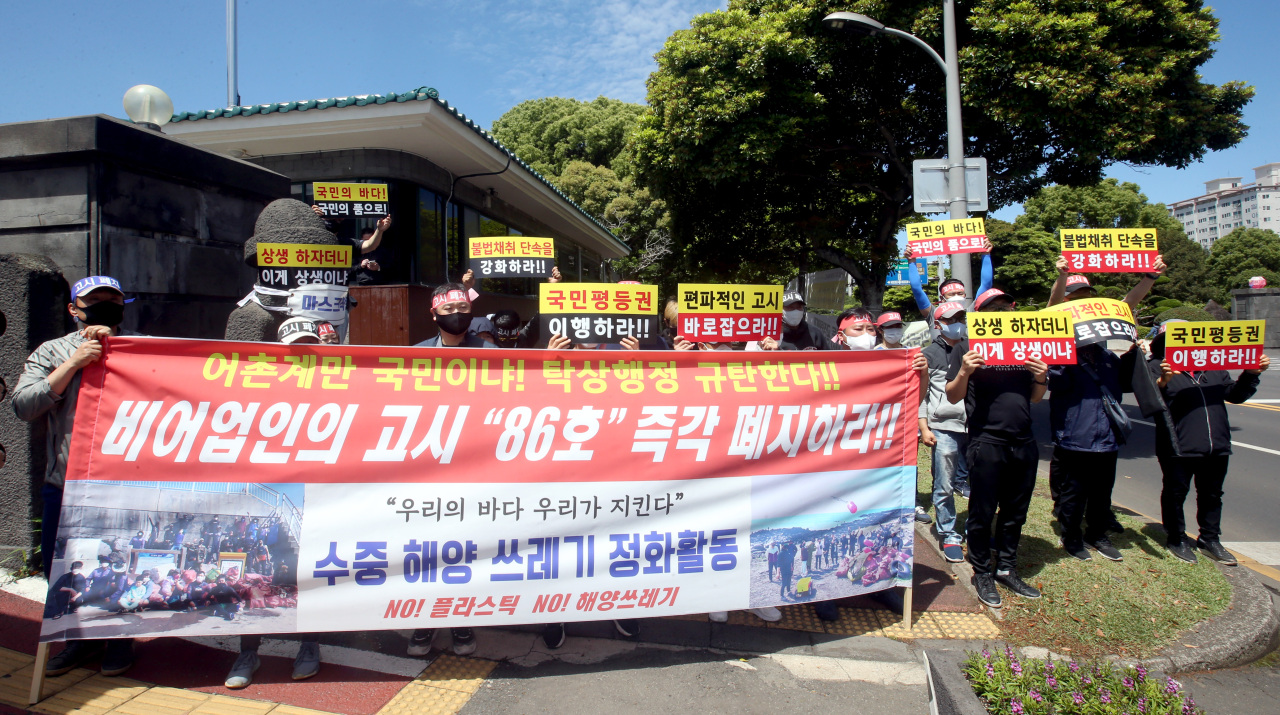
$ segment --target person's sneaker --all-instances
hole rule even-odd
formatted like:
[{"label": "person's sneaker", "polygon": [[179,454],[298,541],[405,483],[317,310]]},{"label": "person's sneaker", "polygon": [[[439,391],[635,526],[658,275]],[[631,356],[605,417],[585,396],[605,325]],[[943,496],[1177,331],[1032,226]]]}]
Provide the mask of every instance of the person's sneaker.
[{"label": "person's sneaker", "polygon": [[933,519],[922,506],[917,506],[915,509],[915,520],[920,523],[927,524],[933,524]]},{"label": "person's sneaker", "polygon": [[840,619],[839,609],[833,601],[822,601],[814,604],[814,609],[819,618],[824,621],[836,621]]},{"label": "person's sneaker", "polygon": [[1234,566],[1237,565],[1237,560],[1222,546],[1220,542],[1215,540],[1211,541],[1198,538],[1196,543],[1199,548],[1212,558],[1221,563]]},{"label": "person's sneaker", "polygon": [[1064,549],[1068,554],[1077,559],[1083,561],[1091,561],[1092,557],[1088,550],[1084,547],[1083,543],[1075,544],[1068,544],[1063,541],[1062,545]]},{"label": "person's sneaker", "polygon": [[1122,561],[1123,557],[1121,553],[1106,536],[1102,537],[1086,544],[1105,558],[1112,561]]},{"label": "person's sneaker", "polygon": [[985,573],[976,573],[972,579],[972,583],[977,593],[979,600],[986,605],[993,608],[1002,608],[1002,599],[996,587],[992,575]]},{"label": "person's sneaker", "polygon": [[542,634],[542,638],[544,643],[548,649],[553,650],[560,648],[563,644],[566,636],[565,627],[564,623],[554,623],[545,625]]},{"label": "person's sneaker", "polygon": [[1179,541],[1179,542],[1166,544],[1166,548],[1177,558],[1188,563],[1197,563],[1197,557],[1195,552],[1186,541]]},{"label": "person's sneaker", "polygon": [[476,649],[476,641],[472,629],[468,628],[451,628],[452,642],[452,650],[456,655],[463,656],[473,653]]},{"label": "person's sneaker", "polygon": [[944,544],[942,548],[943,555],[946,561],[952,563],[959,563],[964,561],[964,553],[960,544]]},{"label": "person's sneaker", "polygon": [[315,676],[320,668],[320,650],[319,643],[314,641],[304,641],[299,644],[299,649],[294,662],[292,680],[304,680]]},{"label": "person's sneaker", "polygon": [[962,484],[953,485],[953,495],[957,496],[961,496],[966,499],[970,498],[971,493],[971,489],[967,483]]},{"label": "person's sneaker", "polygon": [[260,668],[260,660],[256,651],[241,651],[224,682],[225,687],[232,689],[241,689],[246,687],[251,683],[253,674]]},{"label": "person's sneaker", "polygon": [[50,658],[46,665],[45,675],[50,677],[64,674],[99,656],[103,651],[103,641],[92,640],[94,641],[71,641],[62,651]]},{"label": "person's sneaker", "polygon": [[638,619],[621,619],[612,621],[618,633],[626,637],[635,637],[638,633]]},{"label": "person's sneaker", "polygon": [[1026,583],[1017,576],[1016,572],[1010,571],[997,571],[994,578],[998,582],[1004,586],[1016,595],[1029,599],[1039,599],[1042,593],[1037,589]]},{"label": "person's sneaker", "polygon": [[781,620],[782,616],[780,610],[774,607],[751,608],[750,611],[766,622],[777,622]]},{"label": "person's sneaker", "polygon": [[134,663],[132,639],[112,639],[107,641],[101,667],[101,674],[108,677],[118,676],[129,670]]},{"label": "person's sneaker", "polygon": [[416,629],[410,639],[407,651],[408,656],[420,657],[430,653],[432,644],[435,634],[435,629]]},{"label": "person's sneaker", "polygon": [[729,612],[711,612],[707,614],[710,621],[716,623],[724,623],[728,622]]}]

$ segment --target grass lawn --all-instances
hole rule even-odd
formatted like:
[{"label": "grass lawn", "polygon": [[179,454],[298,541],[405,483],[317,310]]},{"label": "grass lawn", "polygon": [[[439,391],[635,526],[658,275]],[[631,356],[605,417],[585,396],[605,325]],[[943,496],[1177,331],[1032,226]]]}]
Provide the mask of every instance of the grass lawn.
[{"label": "grass lawn", "polygon": [[[1004,619],[1000,626],[1009,641],[1021,645],[1036,645],[1076,656],[1090,656],[1114,653],[1129,657],[1146,657],[1171,642],[1183,631],[1198,622],[1225,611],[1230,602],[1231,588],[1215,565],[1202,555],[1195,565],[1180,561],[1165,551],[1163,528],[1122,514],[1117,515],[1126,532],[1111,539],[1124,556],[1122,562],[1111,562],[1094,553],[1092,561],[1082,562],[1068,555],[1060,546],[1058,523],[1053,519],[1047,477],[1040,476],[1019,547],[1019,575],[1044,593],[1040,600],[1022,600],[1001,587]],[[932,510],[929,449],[920,447],[917,502]],[[963,534],[967,511],[967,500],[957,496],[958,528]]]}]

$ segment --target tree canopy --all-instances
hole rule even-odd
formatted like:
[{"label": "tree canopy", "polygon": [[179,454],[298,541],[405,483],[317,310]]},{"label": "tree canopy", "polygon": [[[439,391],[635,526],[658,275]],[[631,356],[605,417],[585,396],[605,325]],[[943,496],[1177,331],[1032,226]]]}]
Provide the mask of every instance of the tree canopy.
[{"label": "tree canopy", "polygon": [[1214,283],[1220,292],[1219,301],[1229,306],[1230,290],[1247,288],[1248,278],[1257,275],[1267,277],[1269,285],[1277,285],[1280,277],[1280,235],[1273,231],[1265,229],[1240,227],[1214,242],[1208,263]]},{"label": "tree canopy", "polygon": [[[696,16],[688,29],[674,33],[657,56],[658,68],[650,77],[648,101],[633,143],[639,177],[672,208],[673,228],[691,264],[731,275],[803,265],[816,257],[843,268],[856,280],[865,304],[878,307],[899,226],[912,212],[911,161],[946,154],[944,79],[936,64],[919,49],[889,37],[857,39],[824,30],[821,18],[837,9],[861,12],[916,35],[941,50],[941,9],[936,0],[730,0],[728,9]],[[1107,166],[1116,162],[1185,166],[1209,150],[1230,147],[1246,134],[1240,115],[1253,90],[1238,83],[1207,85],[1197,73],[1218,37],[1216,19],[1198,1],[1052,2],[1045,0],[972,0],[957,6],[967,153],[987,158],[992,208],[1025,199],[1046,184],[1096,184]]]}]

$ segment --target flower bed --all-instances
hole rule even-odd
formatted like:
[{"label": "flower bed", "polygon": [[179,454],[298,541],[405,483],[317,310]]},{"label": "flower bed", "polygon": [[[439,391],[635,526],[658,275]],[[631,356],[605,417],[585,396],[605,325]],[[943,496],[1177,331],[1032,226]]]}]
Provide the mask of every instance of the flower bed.
[{"label": "flower bed", "polygon": [[1149,678],[1144,667],[1116,669],[1110,663],[1093,661],[1020,660],[1017,653],[1007,647],[1003,651],[971,653],[963,664],[963,670],[977,695],[990,713],[1001,715],[1024,715],[1056,713],[1073,713],[1105,715],[1137,714],[1204,715],[1202,711],[1174,678]]}]

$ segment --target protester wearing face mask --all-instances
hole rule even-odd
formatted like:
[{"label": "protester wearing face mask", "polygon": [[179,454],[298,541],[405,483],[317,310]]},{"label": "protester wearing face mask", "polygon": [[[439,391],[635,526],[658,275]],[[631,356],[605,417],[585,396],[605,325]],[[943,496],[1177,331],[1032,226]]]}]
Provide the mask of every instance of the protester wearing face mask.
[{"label": "protester wearing face mask", "polygon": [[783,327],[781,342],[768,338],[758,342],[758,347],[763,350],[818,350],[841,349],[841,346],[826,339],[818,329],[805,320],[806,304],[798,292],[786,292],[783,297]]},{"label": "protester wearing face mask", "polygon": [[954,493],[969,497],[968,476],[969,469],[965,453],[969,442],[968,437],[965,404],[952,404],[946,397],[947,374],[953,352],[965,353],[968,349],[965,320],[966,314],[962,303],[952,301],[939,304],[931,317],[940,334],[922,352],[928,363],[928,378],[925,397],[921,403],[918,415],[922,443],[931,449],[932,479],[932,501],[935,513],[936,534],[942,543],[943,553],[947,561],[955,563],[963,561],[962,536],[956,528],[956,512]]},{"label": "protester wearing face mask", "polygon": [[[1086,276],[1069,274],[1069,263],[1065,255],[1060,255],[1055,263],[1059,274],[1052,288],[1048,303],[1049,307],[1070,300],[1090,299],[1098,295]],[[1153,271],[1145,274],[1123,299],[1136,314],[1140,303],[1147,295],[1166,267],[1161,255],[1157,255],[1153,265]]]},{"label": "protester wearing face mask", "polygon": [[903,347],[901,342],[905,333],[905,325],[900,314],[892,311],[886,311],[877,318],[876,325],[881,337],[881,343],[875,347],[879,349],[899,349]]},{"label": "protester wearing face mask", "polygon": [[516,347],[520,332],[521,324],[519,315],[515,310],[506,309],[495,312],[490,318],[494,330],[493,336],[499,348],[512,348]]},{"label": "protester wearing face mask", "polygon": [[875,348],[877,338],[876,327],[870,312],[863,308],[852,308],[846,310],[837,317],[838,331],[831,341],[847,349],[857,351],[871,350]]},{"label": "protester wearing face mask", "polygon": [[327,321],[318,321],[317,326],[319,338],[321,344],[332,345],[340,344],[340,337],[337,331],[333,325]]},{"label": "protester wearing face mask", "polygon": [[[908,278],[914,298],[922,315],[929,316],[932,308],[932,303],[922,287],[922,280],[917,268],[916,262],[912,258],[912,249],[909,244],[906,253],[908,260]],[[941,302],[958,302],[967,307],[967,295],[962,282],[954,278],[950,278],[940,283],[938,295]],[[979,296],[991,288],[993,273],[991,255],[991,242],[984,238],[985,253],[982,258],[979,282],[976,292]],[[968,255],[960,257],[960,260],[968,260]]]},{"label": "protester wearing face mask", "polygon": [[431,315],[439,331],[437,336],[419,343],[414,347],[432,347],[498,348],[495,344],[491,343],[468,331],[472,323],[471,300],[466,288],[460,283],[446,283],[436,287],[432,294],[432,304]]},{"label": "protester wearing face mask", "polygon": [[[43,343],[27,358],[22,376],[12,395],[13,408],[18,417],[30,423],[44,418],[47,430],[46,443],[47,464],[42,495],[44,505],[41,526],[43,568],[47,579],[50,574],[60,516],[63,488],[82,369],[102,358],[104,345],[111,336],[138,334],[120,329],[127,301],[120,283],[109,276],[90,276],[76,282],[72,288],[72,301],[66,307],[77,323],[77,329],[65,336]],[[48,661],[46,675],[60,675],[82,665],[102,652],[104,643],[100,640],[71,641],[66,648]],[[101,673],[110,676],[122,674],[133,664],[132,639],[112,639],[106,641]]]},{"label": "protester wearing face mask", "polygon": [[[949,402],[965,404],[970,442],[967,455],[971,491],[966,529],[969,546],[968,559],[975,571],[973,582],[980,600],[993,608],[1003,604],[994,582],[998,582],[1020,597],[1036,599],[1041,592],[1017,577],[1017,549],[1035,483],[1039,455],[1031,427],[1030,403],[1039,402],[1046,392],[1048,367],[1043,361],[1028,358],[1022,366],[986,366],[981,354],[971,349],[964,353],[952,349],[946,391]],[[1015,306],[1010,296],[995,288],[978,295],[973,307],[980,312],[1012,311]],[[998,558],[993,564],[991,553],[993,546]]]},{"label": "protester wearing face mask", "polygon": [[318,322],[307,318],[295,317],[283,322],[277,332],[277,341],[284,344],[322,344]]}]

